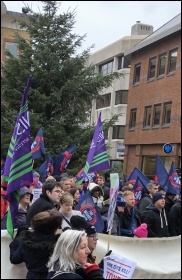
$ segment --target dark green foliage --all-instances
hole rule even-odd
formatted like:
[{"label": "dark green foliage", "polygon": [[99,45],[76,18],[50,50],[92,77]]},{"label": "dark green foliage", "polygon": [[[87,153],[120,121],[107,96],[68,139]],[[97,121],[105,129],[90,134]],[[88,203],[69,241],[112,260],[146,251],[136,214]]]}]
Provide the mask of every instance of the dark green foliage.
[{"label": "dark green foliage", "polygon": [[[42,1],[44,4],[43,12],[37,13],[33,13],[29,18],[29,23],[21,22],[21,26],[27,29],[31,39],[27,41],[16,33],[15,36],[21,51],[20,59],[15,58],[8,54],[8,58],[2,68],[2,102],[1,106],[2,112],[1,153],[6,155],[13,129],[20,106],[22,94],[30,72],[33,77],[32,85],[28,96],[31,128],[32,142],[39,128],[43,126],[46,153],[53,157],[66,148],[71,142],[78,142],[78,147],[70,163],[69,168],[77,172],[84,166],[93,134],[94,127],[89,127],[83,128],[83,124],[88,122],[89,112],[93,100],[98,98],[100,90],[104,87],[108,87],[115,78],[119,78],[119,73],[104,76],[100,73],[95,73],[95,67],[87,64],[90,48],[77,55],[77,50],[85,37],[74,33],[73,30],[75,22],[75,12],[69,12],[58,14],[58,3],[55,1]],[[114,123],[117,119],[116,115],[110,125]]]}]

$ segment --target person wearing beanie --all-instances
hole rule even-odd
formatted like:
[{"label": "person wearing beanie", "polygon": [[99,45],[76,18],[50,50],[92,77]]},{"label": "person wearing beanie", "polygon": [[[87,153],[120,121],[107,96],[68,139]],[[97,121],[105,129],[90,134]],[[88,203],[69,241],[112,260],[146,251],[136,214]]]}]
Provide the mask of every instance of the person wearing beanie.
[{"label": "person wearing beanie", "polygon": [[165,211],[165,196],[164,194],[160,192],[156,192],[153,196],[153,204],[146,207],[146,211],[144,214],[143,219],[143,223],[145,223],[147,224],[148,232],[148,237],[168,237],[170,236],[168,228],[168,220]]},{"label": "person wearing beanie", "polygon": [[32,230],[24,229],[16,231],[18,232],[14,239],[9,245],[10,249],[10,262],[13,264],[19,264],[24,262],[28,271],[27,274],[26,279],[47,279],[48,270],[47,263],[54,250],[54,247],[60,235],[56,233],[62,221],[62,215],[55,209],[50,210],[44,211],[37,214],[32,218],[31,223]]},{"label": "person wearing beanie", "polygon": [[142,224],[134,230],[134,237],[141,238],[147,238],[148,236],[147,224],[145,223]]}]

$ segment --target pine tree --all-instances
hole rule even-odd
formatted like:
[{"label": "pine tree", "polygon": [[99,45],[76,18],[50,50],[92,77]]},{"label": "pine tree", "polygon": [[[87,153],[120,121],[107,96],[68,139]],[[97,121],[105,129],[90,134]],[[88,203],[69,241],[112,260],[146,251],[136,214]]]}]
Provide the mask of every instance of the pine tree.
[{"label": "pine tree", "polygon": [[[6,154],[8,148],[14,125],[19,108],[24,87],[30,72],[33,77],[31,89],[29,93],[29,104],[31,131],[32,138],[33,140],[39,128],[43,127],[46,152],[53,157],[66,148],[69,143],[78,142],[78,147],[73,159],[70,163],[69,168],[82,168],[86,159],[93,133],[93,127],[83,128],[88,119],[92,101],[99,98],[99,91],[112,84],[113,79],[120,77],[118,73],[107,75],[100,73],[95,73],[95,65],[87,65],[90,48],[77,55],[77,50],[81,45],[85,37],[74,33],[73,31],[76,15],[75,11],[70,11],[58,13],[59,5],[57,1],[41,1],[43,4],[43,11],[38,13],[31,12],[28,23],[23,21],[19,22],[22,28],[26,28],[27,32],[29,33],[30,39],[25,41],[18,33],[14,34],[20,50],[20,56],[18,59],[7,53],[8,58],[2,67],[2,98],[1,109],[3,110],[2,119],[2,126],[3,128],[1,136],[2,143],[1,148],[1,153]],[[113,124],[117,119],[116,115],[110,122]]]}]

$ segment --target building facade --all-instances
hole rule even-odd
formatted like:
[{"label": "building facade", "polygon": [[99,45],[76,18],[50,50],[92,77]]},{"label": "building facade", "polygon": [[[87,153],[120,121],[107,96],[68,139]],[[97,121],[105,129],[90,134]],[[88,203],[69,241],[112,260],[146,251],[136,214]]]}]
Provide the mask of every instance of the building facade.
[{"label": "building facade", "polygon": [[14,56],[18,57],[20,53],[19,52],[18,45],[17,45],[14,32],[17,30],[21,37],[22,37],[28,40],[29,36],[26,30],[20,28],[19,24],[16,22],[13,23],[14,20],[21,20],[26,21],[28,20],[28,16],[26,14],[14,12],[12,11],[8,11],[3,1],[1,1],[1,62],[5,61],[6,57],[5,52],[6,49],[10,51]]},{"label": "building facade", "polygon": [[109,129],[108,134],[106,137],[106,142],[109,148],[108,152],[111,159],[111,168],[119,164],[122,164],[124,159],[124,140],[125,132],[126,114],[128,95],[129,84],[130,70],[130,59],[124,59],[125,52],[152,33],[153,31],[153,26],[146,24],[144,24],[137,20],[136,24],[131,27],[131,35],[124,37],[117,41],[94,53],[90,55],[89,59],[89,63],[93,63],[96,67],[96,71],[101,72],[107,75],[113,72],[118,72],[124,74],[117,80],[115,80],[111,86],[102,90],[101,94],[103,98],[100,101],[94,102],[93,101],[91,113],[90,124],[96,123],[99,114],[101,111],[101,117],[102,121],[109,119],[116,114],[120,114],[118,121],[114,127]]},{"label": "building facade", "polygon": [[[125,57],[131,57],[131,70],[130,75],[126,123],[124,143],[125,145],[124,168],[124,174],[129,175],[135,167],[139,168],[145,175],[152,179],[155,173],[155,157],[157,153],[163,162],[168,172],[172,161],[174,162],[176,168],[181,169],[181,13],[164,25],[135,46],[125,53]],[[164,152],[163,147],[165,143],[170,143],[173,148],[169,155]]]}]

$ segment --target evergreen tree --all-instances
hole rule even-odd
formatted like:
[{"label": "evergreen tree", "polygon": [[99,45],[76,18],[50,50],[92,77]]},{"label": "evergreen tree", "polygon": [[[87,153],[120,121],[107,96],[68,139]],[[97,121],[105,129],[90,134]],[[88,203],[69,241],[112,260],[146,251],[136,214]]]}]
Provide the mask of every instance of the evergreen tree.
[{"label": "evergreen tree", "polygon": [[[33,13],[28,16],[29,22],[20,21],[19,23],[23,29],[25,27],[31,39],[26,40],[16,32],[15,37],[20,50],[20,57],[16,58],[7,52],[8,58],[2,67],[2,101],[1,105],[2,113],[1,153],[6,155],[21,101],[22,94],[28,77],[31,72],[33,80],[28,99],[29,103],[30,118],[32,141],[34,138],[39,128],[43,127],[46,152],[53,157],[66,148],[69,143],[78,142],[78,147],[70,163],[69,168],[77,171],[84,166],[92,137],[94,128],[89,126],[84,127],[84,124],[88,122],[89,112],[93,100],[100,98],[99,93],[103,88],[111,85],[114,79],[119,77],[118,73],[107,75],[100,73],[95,73],[95,65],[88,65],[88,60],[90,48],[77,55],[77,50],[81,45],[85,37],[74,33],[73,30],[76,16],[75,11],[70,11],[58,13],[59,5],[57,1],[41,1],[43,4],[43,11],[38,13]],[[108,123],[112,126],[117,119],[115,115]]]}]

